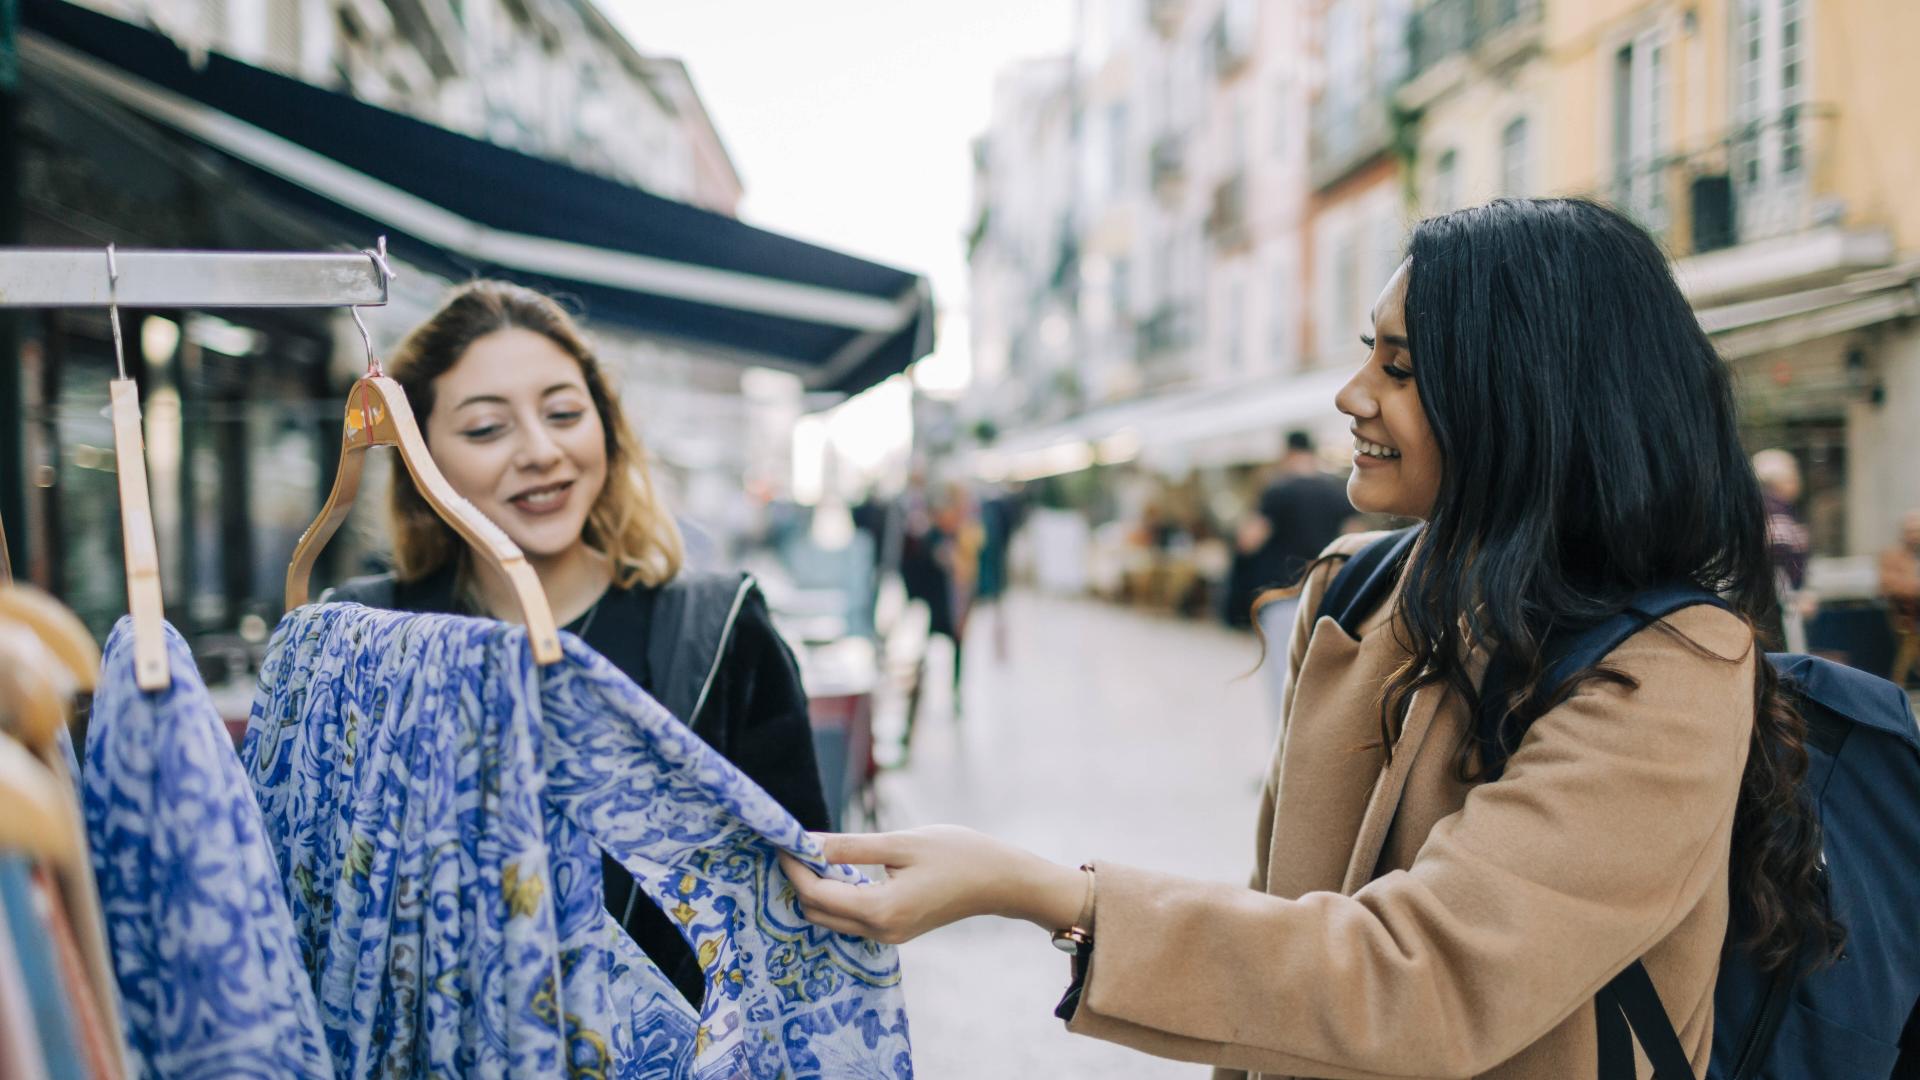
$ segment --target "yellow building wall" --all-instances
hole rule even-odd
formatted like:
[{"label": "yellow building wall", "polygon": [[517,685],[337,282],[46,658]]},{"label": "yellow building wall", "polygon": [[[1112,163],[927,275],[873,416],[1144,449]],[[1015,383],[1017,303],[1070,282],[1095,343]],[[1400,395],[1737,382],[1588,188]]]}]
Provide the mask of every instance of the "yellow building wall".
[{"label": "yellow building wall", "polygon": [[1830,123],[1831,143],[1826,167],[1817,178],[1830,193],[1844,200],[1848,225],[1880,225],[1891,231],[1900,252],[1920,250],[1920,62],[1914,51],[1920,40],[1920,3],[1915,0],[1820,0],[1810,5],[1809,40],[1815,63],[1810,75],[1814,102],[1834,105],[1838,113]]},{"label": "yellow building wall", "polygon": [[[1527,119],[1529,150],[1527,190],[1516,194],[1535,195],[1550,192],[1560,127],[1557,115],[1544,105],[1554,83],[1549,64],[1539,56],[1501,73],[1467,81],[1422,114],[1413,176],[1417,210],[1421,216],[1479,204],[1502,194],[1503,137],[1508,124],[1518,117]],[[1438,160],[1448,148],[1456,153],[1456,207],[1438,206],[1432,201]]]},{"label": "yellow building wall", "polygon": [[[1841,199],[1847,226],[1885,226],[1901,251],[1920,249],[1920,66],[1912,52],[1920,38],[1920,3],[1915,0],[1803,0],[1809,57],[1808,136],[1815,199],[1825,196]],[[1649,27],[1662,28],[1669,48],[1665,118],[1668,150],[1708,167],[1723,160],[1723,141],[1731,129],[1733,0],[1706,0],[1690,5],[1672,0],[1546,0],[1544,48],[1551,79],[1552,152],[1546,159],[1547,192],[1606,194],[1611,170],[1612,63],[1618,48]],[[1674,237],[1686,236],[1684,188],[1688,167],[1682,164],[1669,172]]]},{"label": "yellow building wall", "polygon": [[[1660,30],[1666,49],[1665,107],[1662,116],[1667,152],[1692,155],[1709,152],[1728,127],[1728,68],[1727,0],[1702,0],[1691,5],[1667,0],[1547,0],[1545,55],[1552,74],[1550,94],[1557,132],[1546,188],[1553,193],[1606,195],[1612,178],[1612,98],[1614,57],[1622,47],[1649,30]],[[1679,189],[1673,181],[1683,170],[1671,169],[1668,176],[1670,195]],[[1685,210],[1678,200],[1670,199],[1677,214]],[[1685,226],[1684,220],[1676,216],[1675,227]]]}]

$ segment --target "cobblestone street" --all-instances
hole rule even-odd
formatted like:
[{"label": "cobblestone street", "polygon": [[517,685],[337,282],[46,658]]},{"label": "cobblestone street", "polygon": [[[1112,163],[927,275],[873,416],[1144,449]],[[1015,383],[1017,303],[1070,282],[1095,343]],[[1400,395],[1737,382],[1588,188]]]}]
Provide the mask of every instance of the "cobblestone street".
[{"label": "cobblestone street", "polygon": [[[945,687],[948,653],[936,651],[911,765],[882,781],[887,827],[950,822],[982,829],[1066,863],[1104,858],[1220,880],[1244,881],[1251,868],[1253,818],[1270,736],[1261,674],[1241,680],[1258,655],[1255,639],[1212,625],[1147,615],[1100,603],[1017,594],[1009,600],[1009,656],[996,661],[984,616],[975,618],[967,657],[963,715],[956,723]],[[1151,1078],[1204,1076],[1200,1066],[1151,1058],[1106,1043],[1067,1035],[1051,1012],[1067,979],[1067,964],[1036,927],[976,919],[929,935],[902,950],[919,1074],[926,1078]]]}]

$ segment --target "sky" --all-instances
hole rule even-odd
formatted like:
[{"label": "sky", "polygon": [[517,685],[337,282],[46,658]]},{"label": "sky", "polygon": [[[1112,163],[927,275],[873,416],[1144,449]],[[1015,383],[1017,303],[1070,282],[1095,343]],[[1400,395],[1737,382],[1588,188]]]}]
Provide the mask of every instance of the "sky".
[{"label": "sky", "polygon": [[986,128],[995,74],[1013,60],[1067,52],[1074,22],[1071,0],[597,0],[639,50],[648,54],[677,56],[685,62],[746,187],[740,216],[753,224],[929,276],[948,345],[964,344],[966,277],[963,237],[970,223],[971,139]]}]

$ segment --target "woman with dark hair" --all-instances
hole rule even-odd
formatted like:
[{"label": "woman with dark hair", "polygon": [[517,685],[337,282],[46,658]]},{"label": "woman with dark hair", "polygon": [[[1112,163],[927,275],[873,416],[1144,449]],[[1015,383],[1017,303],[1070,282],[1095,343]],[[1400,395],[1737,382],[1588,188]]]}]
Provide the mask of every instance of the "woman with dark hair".
[{"label": "woman with dark hair", "polygon": [[[1635,960],[1643,961],[1697,1074],[1710,1059],[1714,984],[1731,913],[1769,966],[1838,939],[1818,896],[1818,831],[1795,793],[1805,768],[1804,726],[1755,646],[1753,619],[1773,597],[1760,491],[1738,440],[1730,379],[1648,235],[1615,211],[1579,200],[1505,200],[1424,221],[1376,305],[1363,363],[1336,399],[1355,435],[1350,497],[1357,509],[1425,520],[1391,597],[1351,635],[1314,613],[1337,567],[1372,538],[1339,539],[1309,571],[1288,659],[1292,672],[1281,739],[1267,781],[1251,890],[1102,862],[1071,869],[962,828],[827,839],[830,859],[890,867],[885,884],[854,889],[787,867],[811,918],[821,925],[899,942],[968,915],[991,914],[1036,922],[1076,954],[1073,986],[1061,1008],[1069,1030],[1235,1071],[1284,1076],[1574,1078],[1597,1075],[1595,992]],[[1630,638],[1597,667],[1550,686],[1541,675],[1547,634],[1614,616],[1635,593],[1675,583],[1715,590],[1741,615],[1712,605],[1685,608]],[[1508,703],[1526,725],[1496,781],[1487,776],[1473,718],[1483,672],[1492,664],[1513,675]]]},{"label": "woman with dark hair", "polygon": [[[746,575],[685,572],[681,533],[650,480],[645,452],[586,339],[559,305],[537,291],[485,279],[461,286],[401,343],[384,367],[406,392],[434,460],[454,488],[519,546],[541,581],[557,622],[592,646],[757,783],[808,828],[825,828],[829,820],[812,744],[808,704],[793,656],[774,627],[760,592]],[[346,582],[325,598],[403,610],[517,617],[518,605],[501,582],[475,572],[467,547],[427,503],[404,470],[394,471],[391,507],[395,572]],[[603,860],[608,909],[696,1007],[704,992],[703,970],[676,926],[643,895],[618,861]]]}]

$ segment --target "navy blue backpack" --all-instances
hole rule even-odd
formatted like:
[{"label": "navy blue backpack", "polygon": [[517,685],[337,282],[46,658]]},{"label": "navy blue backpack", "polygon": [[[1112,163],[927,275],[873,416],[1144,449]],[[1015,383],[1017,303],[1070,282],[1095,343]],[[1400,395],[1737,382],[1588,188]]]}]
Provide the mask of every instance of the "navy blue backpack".
[{"label": "navy blue backpack", "polygon": [[[1731,926],[1715,992],[1715,1031],[1707,1080],[1915,1080],[1920,1077],[1920,819],[1920,734],[1906,693],[1890,682],[1818,657],[1770,652],[1772,662],[1807,723],[1809,764],[1803,792],[1821,822],[1824,883],[1833,914],[1849,935],[1841,956],[1821,966],[1765,975],[1741,946],[1739,926]],[[1697,1080],[1644,966],[1636,961],[1603,987],[1595,998],[1600,1080],[1634,1080],[1633,1040],[1637,1037],[1655,1069],[1655,1080]],[[1546,686],[1555,686],[1599,662],[1632,634],[1688,606],[1725,603],[1707,591],[1689,586],[1649,591],[1633,598],[1626,610],[1603,623],[1548,639]],[[1360,622],[1389,594],[1418,533],[1418,527],[1389,534],[1356,553],[1336,575],[1317,611],[1357,638]],[[1521,732],[1509,732],[1503,744],[1494,703],[1505,699],[1503,673],[1493,669],[1486,676],[1476,723],[1486,777],[1495,781]]]}]

